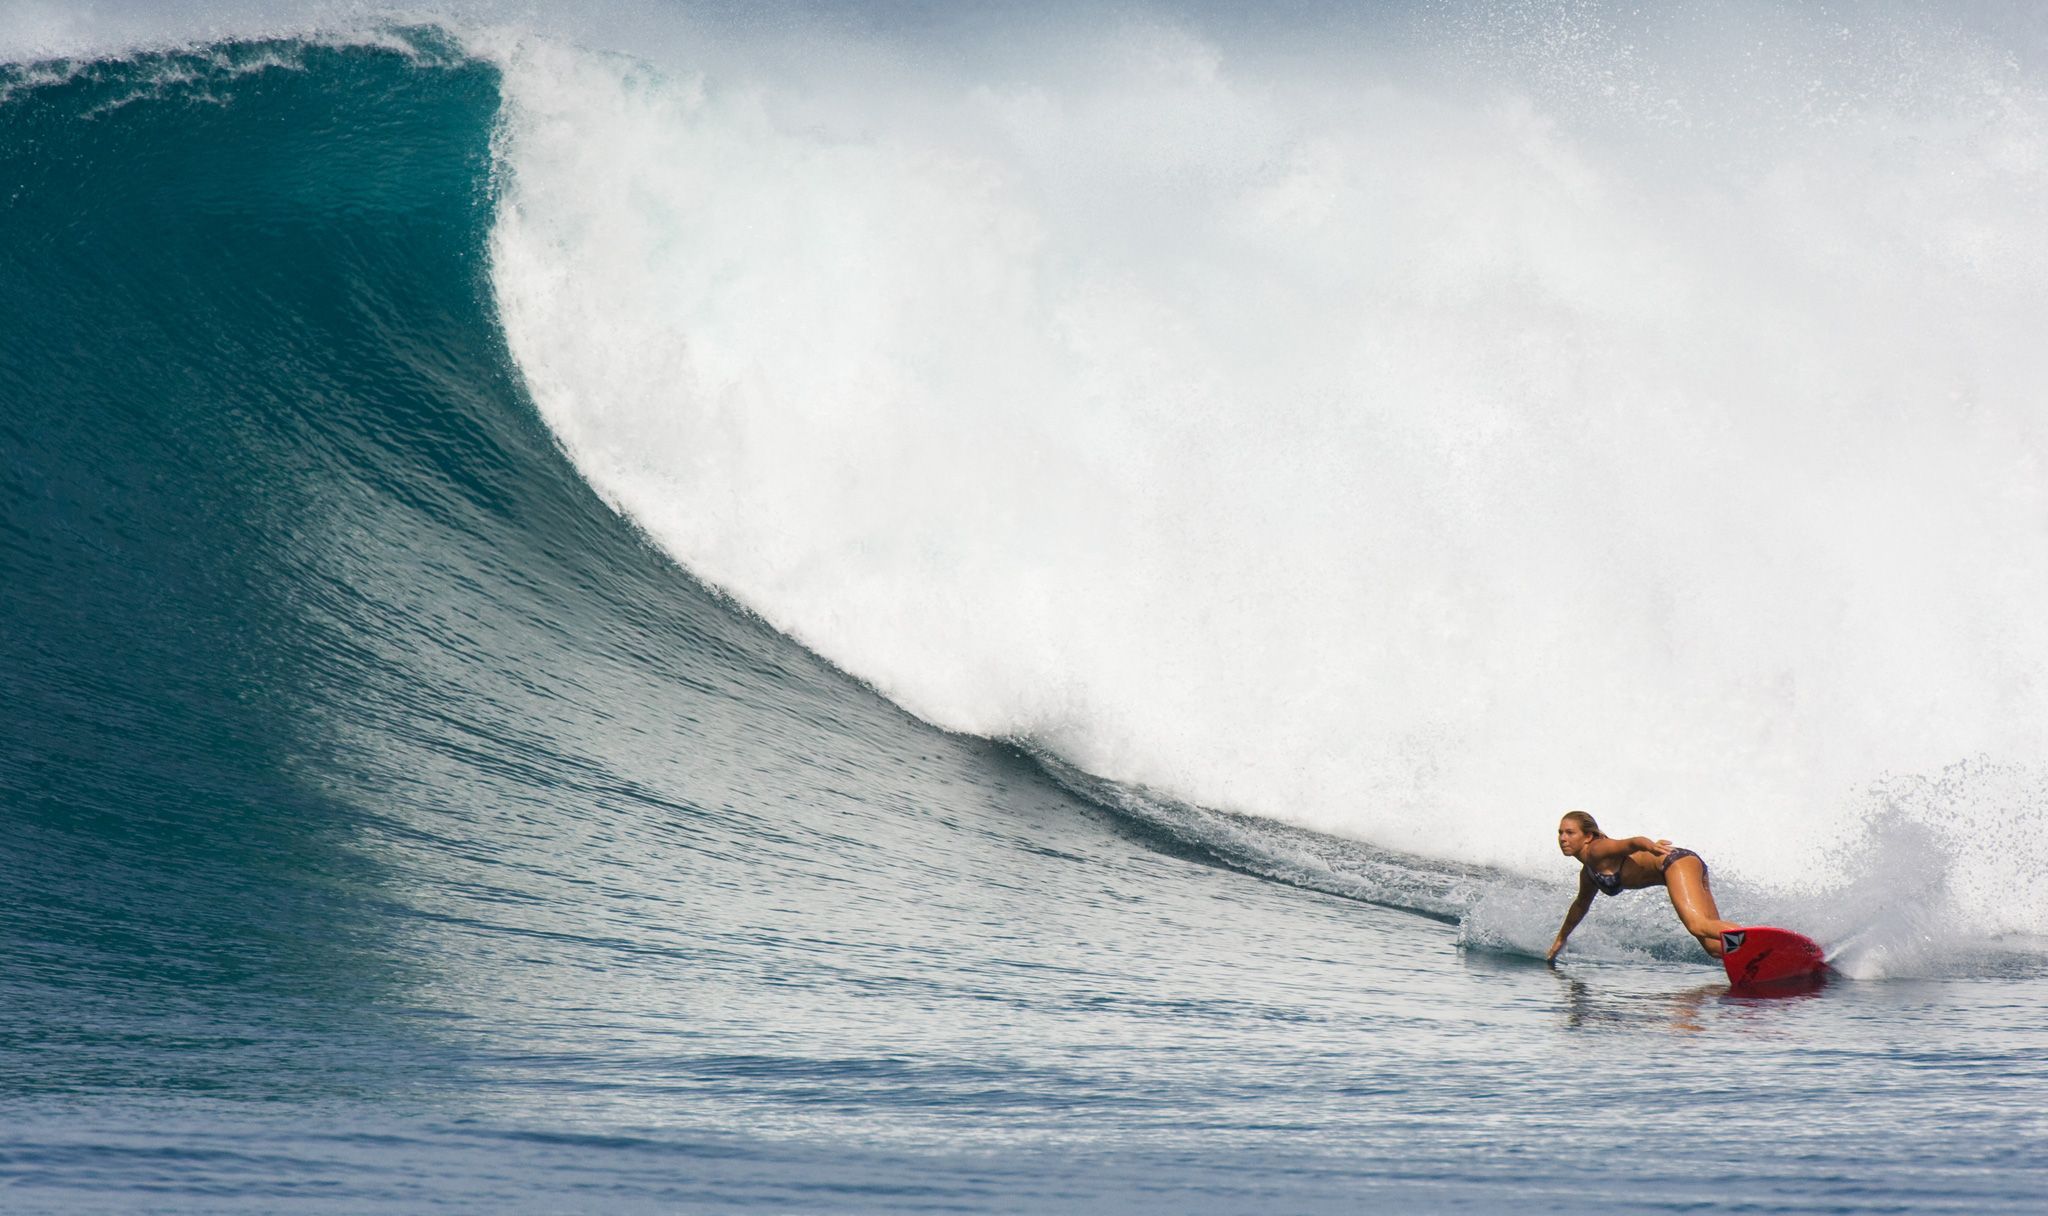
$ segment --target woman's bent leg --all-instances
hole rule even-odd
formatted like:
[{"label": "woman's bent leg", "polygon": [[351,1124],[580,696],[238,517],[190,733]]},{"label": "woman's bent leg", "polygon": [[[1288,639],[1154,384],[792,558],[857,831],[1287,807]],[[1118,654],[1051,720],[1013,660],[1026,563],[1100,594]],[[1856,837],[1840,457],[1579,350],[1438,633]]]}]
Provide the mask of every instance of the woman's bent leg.
[{"label": "woman's bent leg", "polygon": [[1709,887],[1704,862],[1694,855],[1673,860],[1664,870],[1665,884],[1675,910],[1686,930],[1698,939],[1706,953],[1717,959],[1722,956],[1721,933],[1741,926],[1721,918]]}]

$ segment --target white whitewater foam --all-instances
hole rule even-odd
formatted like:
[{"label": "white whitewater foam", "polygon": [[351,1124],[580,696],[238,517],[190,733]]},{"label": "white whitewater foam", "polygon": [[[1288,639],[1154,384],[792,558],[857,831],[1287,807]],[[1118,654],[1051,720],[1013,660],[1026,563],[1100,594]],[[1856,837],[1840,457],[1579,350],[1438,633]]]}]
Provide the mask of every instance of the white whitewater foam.
[{"label": "white whitewater foam", "polygon": [[[1835,873],[1902,782],[2038,764],[2048,737],[2048,410],[2048,233],[2043,90],[1993,48],[1931,25],[1836,31],[1769,8],[1777,57],[1681,46],[1679,19],[1569,56],[1522,33],[1490,44],[1462,26],[1398,55],[1359,39],[1282,52],[1171,19],[1103,21],[932,45],[809,34],[775,57],[706,50],[704,72],[510,37],[481,44],[506,70],[493,279],[511,347],[546,418],[593,485],[692,571],[935,724],[1033,742],[1107,777],[1401,848],[1551,874],[1555,814],[1585,806],[1613,830],[1669,836],[1765,888]],[[1915,812],[1966,847],[1989,823],[2041,820],[2040,782],[2003,781],[2010,798],[1924,798]],[[2038,882],[1963,900],[1983,930],[2048,929],[2048,894]]]}]

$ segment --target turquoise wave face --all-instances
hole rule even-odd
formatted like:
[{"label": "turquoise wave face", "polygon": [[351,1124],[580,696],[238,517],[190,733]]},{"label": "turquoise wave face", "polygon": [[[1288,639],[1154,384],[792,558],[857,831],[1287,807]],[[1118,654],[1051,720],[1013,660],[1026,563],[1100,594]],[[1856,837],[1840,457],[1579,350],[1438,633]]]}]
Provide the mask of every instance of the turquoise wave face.
[{"label": "turquoise wave face", "polygon": [[[0,562],[0,788],[11,822],[4,935],[10,1012],[53,1041],[97,1043],[84,1076],[11,1067],[5,1088],[120,1083],[129,1067],[211,1086],[234,1083],[217,1051],[156,1052],[164,1007],[205,1009],[217,1036],[296,1001],[306,1018],[349,1020],[397,971],[375,913],[385,869],[352,845],[376,810],[355,792],[317,779],[324,742],[305,725],[371,668],[383,593],[335,564],[336,547],[409,513],[412,533],[483,526],[515,506],[508,484],[546,496],[547,442],[525,421],[478,289],[477,244],[489,210],[487,142],[496,100],[493,72],[420,46],[414,54],[269,42],[32,72],[16,68],[0,111],[0,315],[0,396],[7,401],[0,495],[9,529]],[[96,1034],[81,1006],[114,1020]]]},{"label": "turquoise wave face", "polygon": [[[14,73],[0,115],[0,180],[10,183],[0,238],[0,397],[5,397],[0,630],[0,790],[12,831],[5,857],[5,1006],[30,1040],[67,1044],[92,1065],[55,1075],[11,1054],[0,1089],[149,1084],[297,1086],[306,1070],[237,1054],[250,1025],[318,1023],[335,1033],[387,1033],[385,1010],[419,980],[393,918],[416,885],[439,890],[462,838],[488,853],[506,810],[608,769],[577,746],[594,700],[624,691],[650,714],[677,712],[671,676],[778,643],[718,608],[622,525],[567,468],[523,399],[490,310],[481,253],[491,205],[489,143],[497,103],[496,72],[418,34],[404,50],[266,42]],[[352,1053],[354,1072],[387,1058],[416,1074],[420,1061],[381,1051]],[[608,665],[650,674],[591,691]],[[335,1085],[331,1045],[309,1065]],[[609,789],[647,779],[622,764]],[[201,1019],[167,1027],[167,1006]]]}]

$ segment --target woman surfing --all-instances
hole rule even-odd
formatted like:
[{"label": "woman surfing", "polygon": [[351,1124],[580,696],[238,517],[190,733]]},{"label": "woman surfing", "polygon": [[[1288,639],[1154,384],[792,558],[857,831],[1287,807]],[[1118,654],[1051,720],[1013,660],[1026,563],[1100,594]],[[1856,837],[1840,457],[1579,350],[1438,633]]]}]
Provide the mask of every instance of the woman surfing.
[{"label": "woman surfing", "polygon": [[1582,862],[1578,892],[1546,957],[1553,962],[1571,933],[1587,913],[1597,892],[1613,896],[1625,891],[1660,885],[1666,888],[1679,919],[1712,958],[1723,958],[1722,933],[1741,929],[1736,923],[1721,919],[1708,883],[1708,870],[1703,860],[1691,850],[1672,847],[1669,842],[1641,837],[1619,839],[1606,836],[1589,813],[1574,811],[1565,814],[1558,825],[1557,840],[1561,852]]}]

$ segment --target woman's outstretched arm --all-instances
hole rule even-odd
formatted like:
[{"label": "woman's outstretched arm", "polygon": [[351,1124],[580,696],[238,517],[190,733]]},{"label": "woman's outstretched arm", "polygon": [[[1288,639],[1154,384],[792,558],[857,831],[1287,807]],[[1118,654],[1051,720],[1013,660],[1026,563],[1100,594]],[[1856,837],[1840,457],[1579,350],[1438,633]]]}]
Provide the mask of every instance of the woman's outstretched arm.
[{"label": "woman's outstretched arm", "polygon": [[1588,911],[1595,895],[1595,888],[1589,875],[1583,869],[1580,874],[1578,894],[1569,908],[1562,926],[1546,956],[1546,961],[1553,961],[1563,948],[1567,939]]},{"label": "woman's outstretched arm", "polygon": [[1660,857],[1670,850],[1669,842],[1639,836],[1628,838],[1601,837],[1589,843],[1581,855],[1581,860],[1588,862],[1628,856],[1637,852],[1649,852]]}]

